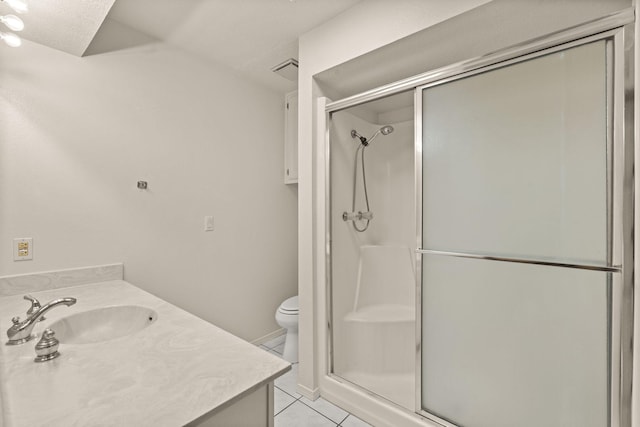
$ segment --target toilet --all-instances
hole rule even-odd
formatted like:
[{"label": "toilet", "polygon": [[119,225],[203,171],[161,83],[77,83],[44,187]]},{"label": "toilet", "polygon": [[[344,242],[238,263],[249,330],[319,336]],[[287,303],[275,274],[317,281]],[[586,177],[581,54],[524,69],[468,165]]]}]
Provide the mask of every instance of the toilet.
[{"label": "toilet", "polygon": [[298,363],[298,316],[299,312],[298,295],[285,300],[278,308],[275,315],[276,323],[287,330],[283,354],[284,359],[292,363]]}]

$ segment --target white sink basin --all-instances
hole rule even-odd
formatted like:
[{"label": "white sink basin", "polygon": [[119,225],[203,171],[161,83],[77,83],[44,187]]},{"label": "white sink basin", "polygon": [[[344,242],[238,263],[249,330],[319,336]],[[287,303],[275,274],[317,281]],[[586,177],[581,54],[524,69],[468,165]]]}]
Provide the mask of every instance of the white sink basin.
[{"label": "white sink basin", "polygon": [[83,312],[71,315],[54,322],[48,327],[54,331],[55,335],[62,344],[87,344],[107,341],[126,336],[142,330],[157,320],[158,315],[154,310],[140,306],[112,306]]}]

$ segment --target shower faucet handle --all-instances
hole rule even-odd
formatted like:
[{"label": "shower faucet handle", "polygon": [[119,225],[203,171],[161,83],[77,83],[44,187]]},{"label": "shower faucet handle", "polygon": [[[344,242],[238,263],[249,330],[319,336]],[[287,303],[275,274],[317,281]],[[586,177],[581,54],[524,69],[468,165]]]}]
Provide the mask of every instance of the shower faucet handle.
[{"label": "shower faucet handle", "polygon": [[369,211],[365,212],[358,212],[358,219],[363,220],[371,220],[373,217],[373,213]]},{"label": "shower faucet handle", "polygon": [[371,220],[373,217],[373,213],[369,211],[365,212],[364,212],[358,211],[360,212],[343,212],[342,217],[343,221],[347,221],[366,220]]},{"label": "shower faucet handle", "polygon": [[353,221],[357,219],[357,214],[353,212],[349,213],[347,212],[343,212],[342,217],[343,221]]}]

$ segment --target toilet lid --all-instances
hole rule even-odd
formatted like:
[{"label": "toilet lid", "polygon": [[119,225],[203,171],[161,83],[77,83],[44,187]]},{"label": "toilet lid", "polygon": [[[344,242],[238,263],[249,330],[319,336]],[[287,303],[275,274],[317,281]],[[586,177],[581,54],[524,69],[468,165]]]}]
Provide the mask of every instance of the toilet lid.
[{"label": "toilet lid", "polygon": [[290,314],[298,313],[299,309],[298,300],[298,296],[294,296],[294,297],[289,298],[282,303],[279,308],[279,311],[283,313]]}]

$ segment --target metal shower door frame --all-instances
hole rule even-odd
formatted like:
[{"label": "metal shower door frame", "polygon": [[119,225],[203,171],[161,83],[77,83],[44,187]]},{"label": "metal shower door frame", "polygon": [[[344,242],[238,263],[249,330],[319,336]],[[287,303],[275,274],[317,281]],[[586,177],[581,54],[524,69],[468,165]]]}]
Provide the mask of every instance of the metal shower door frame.
[{"label": "metal shower door frame", "polygon": [[[610,278],[611,306],[608,322],[610,348],[609,365],[609,427],[631,427],[632,357],[633,330],[634,222],[633,168],[634,164],[634,62],[633,45],[634,37],[633,14],[621,13],[555,34],[495,55],[494,61],[484,58],[478,59],[476,68],[468,61],[464,67],[439,70],[438,77],[417,87],[414,95],[415,111],[416,210],[417,216],[416,239],[417,243],[416,260],[416,412],[428,419],[446,427],[458,426],[422,409],[422,254],[428,254],[583,269],[608,272]],[[607,86],[613,90],[608,90],[607,111],[607,124],[608,198],[607,203],[608,233],[607,265],[597,265],[489,256],[475,254],[444,252],[423,249],[422,235],[423,195],[422,180],[422,119],[423,115],[422,94],[425,89],[600,40],[607,40]]]}]

